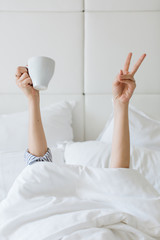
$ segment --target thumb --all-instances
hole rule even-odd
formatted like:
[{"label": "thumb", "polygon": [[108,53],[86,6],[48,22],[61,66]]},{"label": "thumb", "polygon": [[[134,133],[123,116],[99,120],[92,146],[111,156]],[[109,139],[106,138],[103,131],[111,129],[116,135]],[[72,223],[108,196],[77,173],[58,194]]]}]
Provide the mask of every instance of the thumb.
[{"label": "thumb", "polygon": [[123,75],[123,71],[121,69],[118,75],[118,80],[117,78],[118,82],[121,82],[122,84],[120,77],[120,75]]},{"label": "thumb", "polygon": [[123,75],[123,71],[121,69],[120,71],[120,75]]}]

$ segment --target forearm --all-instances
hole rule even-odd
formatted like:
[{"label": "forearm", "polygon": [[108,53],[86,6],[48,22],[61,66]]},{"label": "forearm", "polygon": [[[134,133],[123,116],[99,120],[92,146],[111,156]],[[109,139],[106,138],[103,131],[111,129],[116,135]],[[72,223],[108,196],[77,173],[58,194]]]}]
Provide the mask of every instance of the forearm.
[{"label": "forearm", "polygon": [[29,99],[28,106],[29,104],[29,142],[28,146],[29,150],[30,153],[36,156],[42,156],[46,153],[47,149],[47,143],[43,127],[41,118],[40,107],[40,99],[39,97],[37,98],[33,98]]},{"label": "forearm", "polygon": [[125,103],[125,104],[117,102],[114,102],[114,127],[113,134],[112,145],[111,158],[110,167],[116,167],[127,168],[129,167],[130,155],[130,143],[129,128],[128,111],[128,107],[129,103]]}]

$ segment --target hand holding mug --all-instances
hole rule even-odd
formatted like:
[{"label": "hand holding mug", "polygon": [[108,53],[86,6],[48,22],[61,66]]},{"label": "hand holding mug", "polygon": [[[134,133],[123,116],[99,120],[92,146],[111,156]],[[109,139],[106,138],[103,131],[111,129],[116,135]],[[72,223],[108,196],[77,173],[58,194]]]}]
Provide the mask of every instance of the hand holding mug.
[{"label": "hand holding mug", "polygon": [[22,90],[27,97],[27,98],[31,99],[29,98],[35,98],[39,97],[39,91],[33,88],[33,84],[28,72],[28,68],[23,66],[21,66],[17,67],[17,68],[15,76],[16,74],[16,83],[18,87]]},{"label": "hand holding mug", "polygon": [[16,74],[16,83],[28,98],[34,98],[38,96],[39,96],[39,90],[44,90],[48,88],[48,85],[53,75],[55,67],[55,61],[52,59],[47,57],[41,56],[36,56],[38,57],[33,57],[28,60],[28,64],[26,67],[22,66],[17,67]]}]

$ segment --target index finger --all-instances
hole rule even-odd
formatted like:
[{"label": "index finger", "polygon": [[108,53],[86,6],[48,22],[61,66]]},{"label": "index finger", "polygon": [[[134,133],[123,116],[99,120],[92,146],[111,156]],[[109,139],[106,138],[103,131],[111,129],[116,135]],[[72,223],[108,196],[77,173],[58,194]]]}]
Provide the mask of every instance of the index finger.
[{"label": "index finger", "polygon": [[17,66],[16,74],[14,74],[18,77],[20,77],[23,73],[28,71],[26,67],[20,66],[18,68]]},{"label": "index finger", "polygon": [[125,62],[123,70],[124,74],[127,74],[128,72],[129,67],[132,55],[132,53],[130,52],[127,57],[126,62]]},{"label": "index finger", "polygon": [[135,65],[134,65],[132,70],[131,73],[133,76],[135,74],[143,61],[146,56],[146,54],[143,54],[139,59]]}]

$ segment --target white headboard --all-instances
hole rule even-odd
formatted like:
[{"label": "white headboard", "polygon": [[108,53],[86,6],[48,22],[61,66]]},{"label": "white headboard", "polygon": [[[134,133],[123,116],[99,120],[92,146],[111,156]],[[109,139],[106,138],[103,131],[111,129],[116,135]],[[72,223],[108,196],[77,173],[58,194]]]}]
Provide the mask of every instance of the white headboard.
[{"label": "white headboard", "polygon": [[154,0],[76,0],[39,0],[38,2],[30,0],[26,1],[22,0],[1,0],[0,9],[0,67],[0,113],[8,113],[27,109],[27,100],[15,83],[15,79],[14,75],[17,66],[27,64],[27,59],[32,56],[44,55],[52,57],[56,63],[55,73],[47,91],[41,92],[41,107],[65,99],[77,99],[77,104],[73,116],[73,124],[75,141],[81,141],[95,139],[103,128],[107,119],[112,111],[111,94],[112,82],[120,69],[123,68],[123,64],[128,53],[132,50],[133,54],[131,65],[137,60],[142,53],[146,52],[147,56],[138,72],[135,76],[137,83],[137,87],[131,103],[151,116],[160,120],[160,73],[159,69],[160,55],[160,0]]}]

